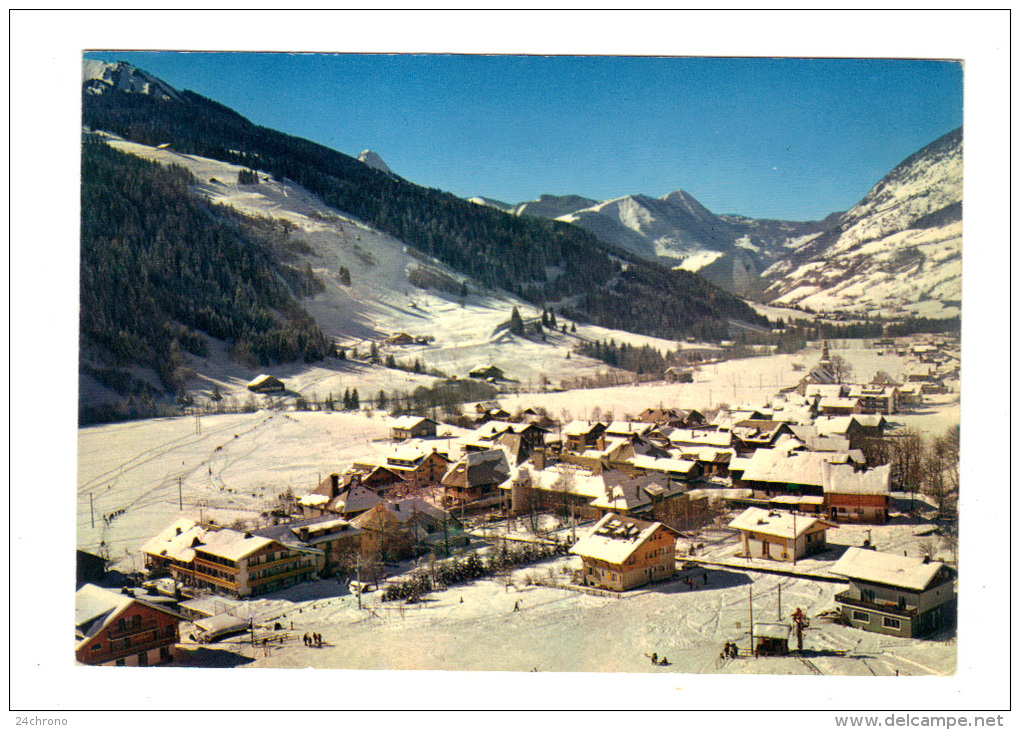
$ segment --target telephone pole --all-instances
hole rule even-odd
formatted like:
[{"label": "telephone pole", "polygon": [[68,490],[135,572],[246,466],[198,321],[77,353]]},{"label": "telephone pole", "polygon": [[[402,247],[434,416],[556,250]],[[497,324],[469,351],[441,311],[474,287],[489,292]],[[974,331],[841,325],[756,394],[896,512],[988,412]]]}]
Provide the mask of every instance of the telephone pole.
[{"label": "telephone pole", "polygon": [[93,528],[95,527],[94,518],[93,499],[93,495],[90,491],[89,497],[90,495],[90,515],[91,527]]},{"label": "telephone pole", "polygon": [[182,490],[182,478],[178,476],[179,499],[179,510],[183,511]]}]

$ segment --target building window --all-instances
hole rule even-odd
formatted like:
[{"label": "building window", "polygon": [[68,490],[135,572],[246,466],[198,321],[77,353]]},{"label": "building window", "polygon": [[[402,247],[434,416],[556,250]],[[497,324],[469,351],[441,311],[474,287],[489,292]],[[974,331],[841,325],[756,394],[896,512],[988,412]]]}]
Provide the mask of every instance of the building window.
[{"label": "building window", "polygon": [[102,643],[97,643],[92,645],[91,650],[92,651],[94,652],[101,651],[102,647]]},{"label": "building window", "polygon": [[883,617],[883,627],[890,628],[898,630],[901,628],[901,624],[900,620],[888,617]]},{"label": "building window", "polygon": [[852,619],[855,621],[870,623],[870,616],[867,612],[859,611],[854,610],[852,614]]}]

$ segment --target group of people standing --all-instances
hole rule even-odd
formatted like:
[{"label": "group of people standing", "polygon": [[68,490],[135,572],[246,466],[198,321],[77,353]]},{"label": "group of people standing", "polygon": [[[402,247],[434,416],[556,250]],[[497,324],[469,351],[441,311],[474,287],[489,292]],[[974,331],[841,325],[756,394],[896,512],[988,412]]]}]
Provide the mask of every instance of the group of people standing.
[{"label": "group of people standing", "polygon": [[320,647],[322,646],[323,640],[321,634],[315,633],[314,632],[310,635],[307,633],[305,633],[303,638],[306,646],[311,647],[311,646]]}]

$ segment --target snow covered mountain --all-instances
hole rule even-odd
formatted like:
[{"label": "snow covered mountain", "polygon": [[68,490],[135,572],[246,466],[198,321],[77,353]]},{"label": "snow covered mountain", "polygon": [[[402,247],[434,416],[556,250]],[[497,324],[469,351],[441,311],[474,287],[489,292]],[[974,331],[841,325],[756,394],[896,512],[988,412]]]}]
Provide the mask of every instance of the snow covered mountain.
[{"label": "snow covered mountain", "polygon": [[180,96],[170,85],[125,62],[109,63],[93,60],[85,60],[83,64],[83,88],[86,93],[100,95],[114,89],[131,93],[146,94],[161,99],[179,100]]},{"label": "snow covered mountain", "polygon": [[357,159],[372,168],[390,174],[394,174],[392,171],[378,154],[370,149],[366,149],[359,154]]},{"label": "snow covered mountain", "polygon": [[553,219],[574,224],[594,234],[599,240],[665,266],[695,272],[718,286],[740,296],[758,297],[765,286],[760,273],[769,266],[787,256],[792,248],[825,229],[830,218],[823,222],[801,222],[755,219],[737,215],[715,215],[684,190],[677,190],[659,198],[638,194],[601,202],[577,195],[542,195],[536,200],[513,204],[477,196],[469,200],[517,215]]},{"label": "snow covered mountain", "polygon": [[959,128],[933,142],[900,163],[832,227],[799,246],[788,259],[774,264],[763,276],[772,281],[765,298],[778,305],[796,304],[816,310],[940,317],[958,315],[961,295],[963,131]]},{"label": "snow covered mountain", "polygon": [[658,198],[641,195],[632,195],[600,203],[559,216],[558,220],[573,223],[588,230],[605,242],[624,248],[644,258],[697,273],[721,287],[742,296],[755,296],[763,286],[759,275],[763,270],[788,252],[787,245],[801,236],[821,230],[819,224],[813,222],[761,221],[740,216],[722,216],[712,213],[687,192],[678,190]]}]

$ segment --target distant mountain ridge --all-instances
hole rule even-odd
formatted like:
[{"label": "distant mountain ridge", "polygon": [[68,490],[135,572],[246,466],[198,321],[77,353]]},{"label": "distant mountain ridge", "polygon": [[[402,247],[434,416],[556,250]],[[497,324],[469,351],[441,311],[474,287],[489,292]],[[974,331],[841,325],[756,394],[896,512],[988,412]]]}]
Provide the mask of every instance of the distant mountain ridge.
[{"label": "distant mountain ridge", "polygon": [[[600,240],[665,266],[697,272],[720,287],[742,296],[758,296],[764,287],[760,275],[763,270],[786,255],[792,242],[824,230],[822,222],[803,222],[760,220],[734,215],[715,215],[686,191],[677,190],[657,198],[639,194],[601,202],[575,195],[560,196],[542,195],[538,200],[515,204],[502,204],[502,209],[517,215],[550,218],[574,224],[591,232]],[[488,199],[476,198],[476,202],[493,205]]]},{"label": "distant mountain ridge", "polygon": [[[153,146],[169,145],[176,153],[196,155],[259,171],[275,180],[290,181],[314,194],[327,206],[350,215],[437,260],[486,287],[501,288],[535,304],[555,306],[577,321],[675,340],[687,335],[718,336],[731,318],[761,325],[764,319],[736,297],[687,272],[669,270],[644,261],[625,250],[603,244],[583,230],[557,221],[508,215],[437,190],[422,187],[319,144],[256,125],[229,108],[190,91],[178,91],[144,73],[117,64],[115,69],[94,68],[82,88],[82,124],[89,129],[106,131],[137,143]],[[107,75],[122,81],[102,82]]]}]

